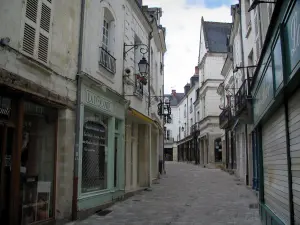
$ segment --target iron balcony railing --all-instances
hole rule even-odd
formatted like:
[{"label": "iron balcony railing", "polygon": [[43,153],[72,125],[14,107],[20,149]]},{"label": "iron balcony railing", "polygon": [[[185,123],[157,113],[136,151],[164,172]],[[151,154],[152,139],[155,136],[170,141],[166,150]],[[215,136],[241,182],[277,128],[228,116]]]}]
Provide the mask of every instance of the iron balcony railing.
[{"label": "iron balcony railing", "polygon": [[221,129],[225,129],[228,128],[232,119],[232,114],[231,109],[232,108],[228,107],[224,109],[219,116],[219,125]]},{"label": "iron balcony railing", "polygon": [[105,69],[114,74],[116,73],[116,60],[107,50],[102,47],[100,47],[100,57],[99,64],[105,68]]},{"label": "iron balcony railing", "polygon": [[235,96],[235,111],[237,115],[241,113],[243,110],[247,108],[247,99],[249,99],[251,98],[250,87],[251,78],[245,80],[244,81],[238,91]]},{"label": "iron balcony railing", "polygon": [[197,122],[196,123],[192,125],[191,130],[192,133],[196,132],[200,130],[200,124],[201,123]]},{"label": "iron balcony railing", "polygon": [[174,138],[172,137],[164,139],[164,143],[173,143],[174,142]]}]

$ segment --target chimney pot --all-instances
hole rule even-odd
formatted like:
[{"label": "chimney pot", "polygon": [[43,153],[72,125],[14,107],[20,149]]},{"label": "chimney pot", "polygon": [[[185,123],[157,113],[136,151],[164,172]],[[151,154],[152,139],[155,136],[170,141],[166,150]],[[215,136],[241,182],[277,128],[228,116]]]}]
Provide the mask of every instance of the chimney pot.
[{"label": "chimney pot", "polygon": [[198,75],[199,75],[199,67],[197,66],[195,66],[195,74]]}]

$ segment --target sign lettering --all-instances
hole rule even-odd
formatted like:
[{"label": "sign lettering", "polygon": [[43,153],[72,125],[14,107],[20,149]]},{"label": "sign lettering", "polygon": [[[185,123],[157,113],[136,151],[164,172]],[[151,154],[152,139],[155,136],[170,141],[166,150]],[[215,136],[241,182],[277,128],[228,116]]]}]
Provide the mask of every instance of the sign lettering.
[{"label": "sign lettering", "polygon": [[110,112],[112,112],[112,103],[109,101],[99,96],[88,90],[86,90],[86,101],[87,103],[92,105],[103,110]]}]

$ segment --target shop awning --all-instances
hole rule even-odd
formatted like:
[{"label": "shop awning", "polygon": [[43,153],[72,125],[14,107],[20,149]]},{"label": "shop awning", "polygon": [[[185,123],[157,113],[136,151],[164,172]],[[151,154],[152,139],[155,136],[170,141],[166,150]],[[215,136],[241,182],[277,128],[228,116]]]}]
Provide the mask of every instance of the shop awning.
[{"label": "shop awning", "polygon": [[129,114],[135,117],[144,121],[144,122],[151,123],[149,124],[155,123],[151,118],[141,113],[134,109],[130,108],[129,107],[128,112]]}]

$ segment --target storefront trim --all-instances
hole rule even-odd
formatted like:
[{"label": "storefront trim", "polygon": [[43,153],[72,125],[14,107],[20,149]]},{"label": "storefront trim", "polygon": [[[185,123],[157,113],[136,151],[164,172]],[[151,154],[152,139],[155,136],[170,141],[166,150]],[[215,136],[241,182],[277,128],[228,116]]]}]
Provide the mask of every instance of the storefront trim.
[{"label": "storefront trim", "polygon": [[[124,167],[124,147],[125,123],[125,103],[120,96],[108,89],[106,91],[101,88],[95,89],[99,85],[93,81],[95,80],[87,79],[82,83],[82,89],[80,109],[80,124],[79,147],[79,155],[78,198],[78,210],[82,211],[100,207],[124,196],[124,172],[122,168]],[[107,140],[105,150],[105,157],[107,157],[105,173],[106,179],[104,189],[82,193],[83,160],[83,135],[84,133],[83,128],[85,115],[87,111],[93,113],[105,116],[107,119]],[[117,173],[113,172],[117,167]],[[116,146],[117,148],[117,156],[115,150]],[[117,179],[115,183],[115,176],[117,176]],[[115,161],[117,166],[115,168]],[[115,139],[115,138],[117,138],[117,143]]]},{"label": "storefront trim", "polygon": [[263,224],[282,225],[286,225],[272,212],[272,210],[268,208],[269,207],[262,203],[259,204],[260,210],[260,215],[263,222]]},{"label": "storefront trim", "polygon": [[152,120],[152,119],[145,115],[132,108],[129,108],[128,111],[129,114],[142,120],[148,123],[152,123],[151,124],[155,122]]}]

